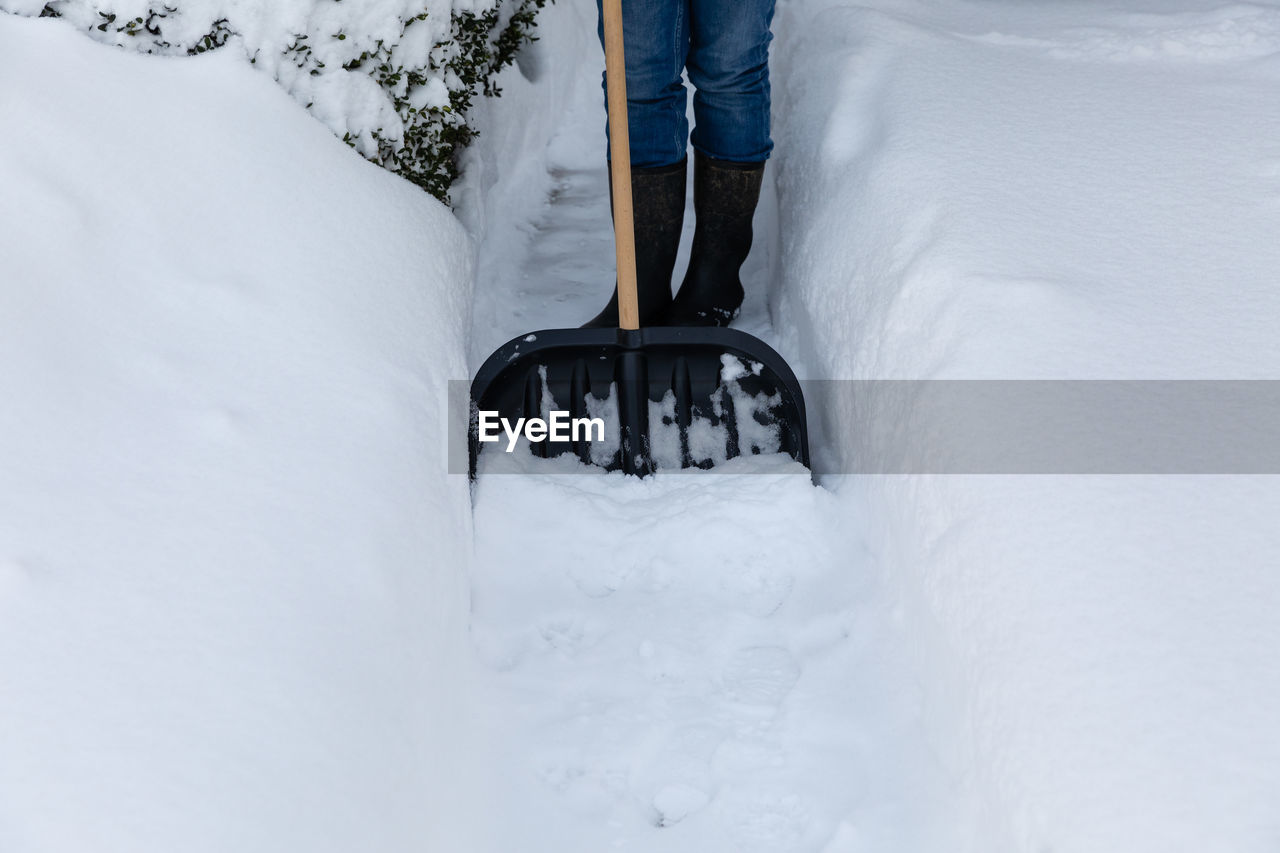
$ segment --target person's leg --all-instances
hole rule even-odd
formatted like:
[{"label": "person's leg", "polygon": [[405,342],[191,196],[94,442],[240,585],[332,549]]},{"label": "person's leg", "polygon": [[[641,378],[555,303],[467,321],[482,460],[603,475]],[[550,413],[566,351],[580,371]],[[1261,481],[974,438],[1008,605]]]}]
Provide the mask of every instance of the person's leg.
[{"label": "person's leg", "polygon": [[768,48],[772,37],[770,29],[774,11],[775,0],[690,0],[690,47],[687,64],[690,82],[695,86],[694,103],[695,125],[691,139],[695,149],[710,158],[741,163],[760,163],[767,160],[772,149],[770,133],[770,85],[768,63]]},{"label": "person's leg", "polygon": [[[685,205],[687,158],[674,164],[653,168],[633,167],[631,175],[635,248],[637,298],[641,326],[657,325],[672,303],[672,276],[682,231]],[[619,322],[616,288],[604,308],[583,327],[616,327]]]},{"label": "person's leg", "polygon": [[[688,145],[687,95],[682,76],[689,50],[689,0],[625,0],[622,4],[631,164],[643,168],[669,166],[685,159]],[[597,29],[603,45],[603,18],[601,14]],[[607,77],[602,86],[607,93]],[[597,0],[598,12],[602,3]]]},{"label": "person's leg", "polygon": [[[632,193],[636,254],[637,292],[642,326],[654,324],[671,303],[671,280],[683,224],[685,200],[688,129],[686,114],[687,95],[681,76],[689,44],[687,0],[624,0],[622,7],[627,80],[629,138],[632,169]],[[617,290],[601,312],[585,325],[592,328],[618,325]],[[603,41],[603,20],[599,32]]]},{"label": "person's leg", "polygon": [[739,272],[752,243],[752,219],[759,197],[764,165],[771,151],[768,49],[775,0],[691,0],[691,47],[688,62],[689,78],[696,88],[694,98],[695,126],[692,139],[695,150],[694,188],[696,224],[690,264],[680,290],[660,321],[668,325],[727,325],[736,314],[744,298]]}]

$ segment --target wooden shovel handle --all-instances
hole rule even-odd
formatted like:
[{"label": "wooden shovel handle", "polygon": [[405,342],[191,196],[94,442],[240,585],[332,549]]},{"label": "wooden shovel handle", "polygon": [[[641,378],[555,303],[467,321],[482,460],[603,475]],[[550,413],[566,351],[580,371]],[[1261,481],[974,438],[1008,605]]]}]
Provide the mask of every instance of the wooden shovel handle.
[{"label": "wooden shovel handle", "polygon": [[634,227],[625,72],[625,60],[621,0],[602,0],[607,88],[607,105],[610,133],[613,216],[616,249],[619,328],[626,330],[639,329],[638,295],[637,290]]}]

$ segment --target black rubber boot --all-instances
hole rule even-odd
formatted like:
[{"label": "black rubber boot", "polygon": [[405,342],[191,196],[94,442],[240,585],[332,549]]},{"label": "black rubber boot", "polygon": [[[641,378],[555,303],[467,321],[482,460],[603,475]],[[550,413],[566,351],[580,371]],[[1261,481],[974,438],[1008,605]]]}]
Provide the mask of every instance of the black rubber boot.
[{"label": "black rubber boot", "polygon": [[[685,203],[687,158],[673,165],[651,168],[638,168],[633,166],[631,170],[636,252],[637,290],[641,326],[655,325],[672,302],[672,274],[682,230]],[[595,317],[582,327],[618,327],[617,286],[607,306]]]},{"label": "black rubber boot", "polygon": [[725,326],[737,315],[745,293],[738,273],[751,248],[753,215],[758,202],[764,168],[764,163],[741,163],[718,160],[699,153],[695,156],[694,203],[696,223],[689,269],[673,302],[661,319],[661,324],[670,326],[693,325]]}]

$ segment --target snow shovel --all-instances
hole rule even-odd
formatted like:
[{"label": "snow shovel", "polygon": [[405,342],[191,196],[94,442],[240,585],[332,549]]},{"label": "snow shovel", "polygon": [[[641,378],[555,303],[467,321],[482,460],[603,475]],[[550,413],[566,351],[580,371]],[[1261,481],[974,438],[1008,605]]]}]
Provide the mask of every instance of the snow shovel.
[{"label": "snow shovel", "polygon": [[621,0],[603,0],[615,235],[619,327],[542,330],[508,341],[486,360],[472,381],[469,450],[470,474],[475,477],[478,454],[486,442],[497,441],[496,448],[513,447],[521,423],[533,454],[544,458],[571,452],[583,462],[644,477],[659,467],[708,467],[740,455],[785,451],[808,468],[809,458],[804,398],[793,372],[779,354],[762,341],[742,331],[719,327],[639,327]]}]

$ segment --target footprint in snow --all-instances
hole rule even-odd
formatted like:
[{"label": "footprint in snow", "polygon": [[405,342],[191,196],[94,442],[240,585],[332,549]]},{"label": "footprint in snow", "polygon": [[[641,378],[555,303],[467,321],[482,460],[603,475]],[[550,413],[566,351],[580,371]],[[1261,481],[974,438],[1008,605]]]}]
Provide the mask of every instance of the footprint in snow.
[{"label": "footprint in snow", "polygon": [[663,734],[638,750],[644,756],[632,769],[632,786],[637,797],[651,805],[653,823],[659,827],[671,826],[705,807],[713,798],[716,785],[710,762],[724,740],[726,734],[714,725],[691,725],[677,728]]},{"label": "footprint in snow", "polygon": [[816,827],[809,809],[799,797],[793,794],[770,797],[761,792],[751,796],[730,798],[723,806],[720,816],[727,826],[734,843],[733,849],[747,853],[786,851],[808,847]]},{"label": "footprint in snow", "polygon": [[705,791],[689,785],[676,784],[663,787],[653,799],[653,805],[658,814],[657,825],[663,827],[670,826],[682,820],[689,815],[705,807],[711,799]]},{"label": "footprint in snow", "polygon": [[571,614],[548,617],[541,621],[537,629],[545,644],[566,655],[573,656],[583,649],[592,646],[598,638],[598,633],[594,631],[583,617]]},{"label": "footprint in snow", "polygon": [[567,570],[569,576],[576,586],[585,596],[595,599],[607,597],[616,591],[624,584],[635,568],[632,564],[620,561],[601,560],[592,562],[582,562],[571,565]]},{"label": "footprint in snow", "polygon": [[735,653],[724,669],[722,683],[725,694],[731,699],[746,705],[774,708],[780,705],[798,680],[801,670],[793,655],[784,648],[774,646],[747,647]]},{"label": "footprint in snow", "polygon": [[777,611],[791,594],[795,581],[791,574],[772,570],[746,570],[727,575],[721,583],[722,588],[742,611],[754,616],[765,617]]}]

